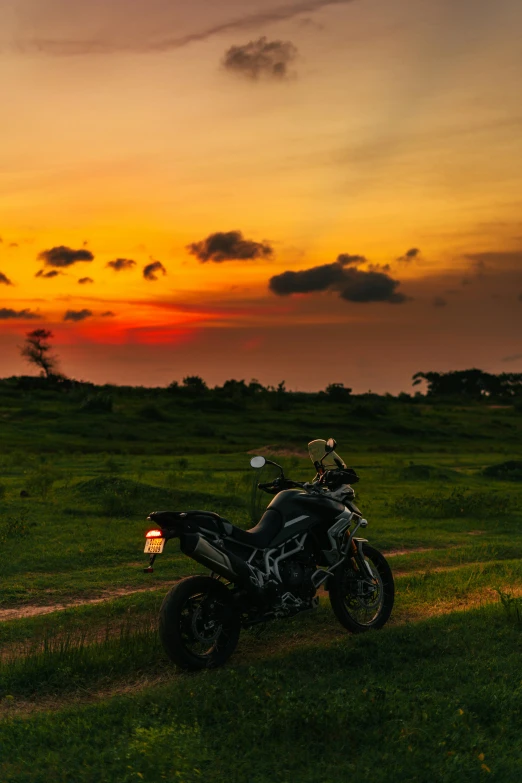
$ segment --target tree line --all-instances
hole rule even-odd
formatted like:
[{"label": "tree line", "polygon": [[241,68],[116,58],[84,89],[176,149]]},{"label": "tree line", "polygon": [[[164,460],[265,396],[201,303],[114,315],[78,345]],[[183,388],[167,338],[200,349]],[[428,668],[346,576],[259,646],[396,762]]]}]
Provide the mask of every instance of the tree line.
[{"label": "tree line", "polygon": [[[512,400],[522,399],[522,373],[510,373],[492,374],[474,368],[466,370],[443,372],[416,372],[412,378],[412,387],[426,383],[425,394],[418,391],[412,395],[401,393],[398,399],[416,401],[427,398],[435,401],[439,399],[454,399],[481,400],[485,399]],[[268,395],[282,401],[288,394],[305,394],[288,391],[283,380],[276,386],[263,386],[256,378],[247,383],[243,380],[229,379],[221,386],[210,388],[200,376],[185,376],[181,382],[173,381],[167,388],[169,392],[195,398],[213,396],[235,400],[244,400],[261,395]],[[52,345],[53,333],[45,329],[36,329],[27,334],[20,353],[29,363],[40,371],[40,379],[48,385],[67,389],[74,385],[84,385],[70,379],[58,370],[58,357],[53,352]],[[349,400],[353,390],[342,383],[331,383],[319,395],[325,395],[333,401],[340,402]],[[31,386],[31,379],[26,379],[26,383]],[[366,396],[378,397],[370,393]]]}]

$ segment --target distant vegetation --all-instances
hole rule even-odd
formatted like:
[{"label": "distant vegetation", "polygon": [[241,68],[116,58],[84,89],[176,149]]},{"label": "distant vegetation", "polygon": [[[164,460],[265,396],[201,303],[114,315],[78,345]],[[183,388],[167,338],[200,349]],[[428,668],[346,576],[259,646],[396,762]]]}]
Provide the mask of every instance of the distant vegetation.
[{"label": "distant vegetation", "polygon": [[[415,378],[428,385],[412,395],[357,395],[339,382],[311,394],[235,379],[211,389],[200,376],[189,376],[164,388],[102,386],[70,380],[55,373],[0,380],[0,549],[0,739],[0,782],[11,783],[54,781],[122,783],[168,780],[213,783],[327,782],[343,780],[416,781],[520,780],[520,688],[520,635],[522,624],[522,400],[518,377],[491,376],[472,369],[461,373],[423,373]],[[251,525],[250,490],[256,475],[248,465],[251,453],[271,454],[295,480],[311,479],[314,471],[306,452],[307,440],[335,436],[341,456],[358,471],[357,502],[370,523],[368,538],[388,555],[396,578],[396,605],[388,628],[354,638],[341,632],[323,595],[317,612],[269,626],[260,640],[256,630],[242,635],[238,651],[227,668],[189,677],[175,675],[159,644],[156,618],[161,600],[175,579],[202,569],[171,542],[152,574],[143,575],[145,518],[154,509],[211,508],[245,529]]]}]

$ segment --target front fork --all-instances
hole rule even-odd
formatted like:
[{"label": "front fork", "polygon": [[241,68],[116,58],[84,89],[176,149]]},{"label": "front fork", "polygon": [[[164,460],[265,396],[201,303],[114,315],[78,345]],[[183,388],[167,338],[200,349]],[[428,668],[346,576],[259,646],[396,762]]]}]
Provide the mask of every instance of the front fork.
[{"label": "front fork", "polygon": [[367,543],[367,539],[359,538],[355,538],[355,534],[360,527],[365,528],[368,524],[366,519],[361,518],[350,533],[345,533],[345,540],[341,546],[341,553],[345,559],[353,558],[357,564],[362,575],[370,580],[373,586],[376,582],[375,576],[370,565],[364,556],[363,549],[363,544]]}]

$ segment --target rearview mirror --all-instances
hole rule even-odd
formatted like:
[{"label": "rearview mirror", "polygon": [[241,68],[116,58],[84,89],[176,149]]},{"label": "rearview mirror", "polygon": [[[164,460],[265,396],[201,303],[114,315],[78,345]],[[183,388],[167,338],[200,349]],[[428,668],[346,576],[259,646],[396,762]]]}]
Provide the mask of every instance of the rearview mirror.
[{"label": "rearview mirror", "polygon": [[259,469],[263,467],[266,463],[266,459],[262,456],[255,456],[250,460],[250,464],[252,468]]},{"label": "rearview mirror", "polygon": [[335,450],[336,446],[336,442],[333,438],[329,438],[326,442],[325,449],[326,454],[328,454]]}]

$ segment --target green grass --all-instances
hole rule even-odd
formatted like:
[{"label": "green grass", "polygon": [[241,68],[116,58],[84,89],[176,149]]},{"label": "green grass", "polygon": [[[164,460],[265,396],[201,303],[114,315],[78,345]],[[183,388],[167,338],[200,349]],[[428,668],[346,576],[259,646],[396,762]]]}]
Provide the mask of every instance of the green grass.
[{"label": "green grass", "polygon": [[398,781],[480,781],[485,774],[504,783],[520,779],[522,760],[519,735],[522,694],[519,660],[522,641],[521,630],[498,606],[440,618],[357,637],[342,637],[325,647],[318,642],[282,651],[253,664],[247,662],[196,676],[175,677],[155,687],[108,699],[93,706],[83,705],[22,718],[7,718],[0,728],[0,744],[4,753],[0,768],[2,781],[125,781],[196,780],[258,783],[299,779],[309,783],[370,778],[378,783]]},{"label": "green grass", "polygon": [[[341,404],[318,398],[288,398],[286,411],[276,411],[267,398],[237,406],[225,400],[190,401],[161,390],[102,390],[91,393],[21,392],[0,383],[0,612],[104,599],[59,611],[0,622],[0,779],[1,783],[160,781],[164,780],[254,783],[301,780],[306,783],[348,780],[401,781],[519,781],[522,771],[519,731],[522,697],[519,660],[522,649],[522,485],[512,464],[520,462],[522,413],[512,407],[437,405],[357,398]],[[150,510],[208,507],[246,528],[250,523],[248,503],[252,478],[248,452],[271,447],[292,478],[309,480],[314,470],[304,454],[309,439],[335,435],[340,453],[360,474],[356,501],[370,522],[365,534],[379,550],[407,551],[388,558],[396,577],[396,604],[389,626],[377,633],[353,638],[339,626],[324,595],[316,612],[243,634],[236,654],[225,669],[189,676],[176,673],[162,651],[156,631],[158,608],[172,580],[203,570],[170,542],[151,575],[144,575],[143,535]]]}]

